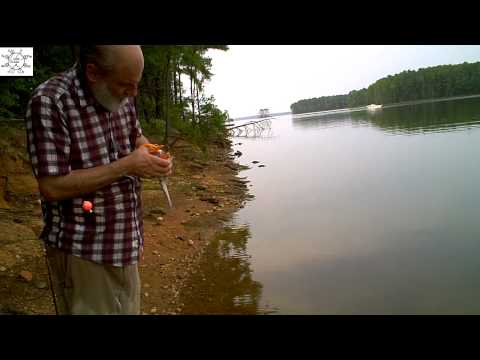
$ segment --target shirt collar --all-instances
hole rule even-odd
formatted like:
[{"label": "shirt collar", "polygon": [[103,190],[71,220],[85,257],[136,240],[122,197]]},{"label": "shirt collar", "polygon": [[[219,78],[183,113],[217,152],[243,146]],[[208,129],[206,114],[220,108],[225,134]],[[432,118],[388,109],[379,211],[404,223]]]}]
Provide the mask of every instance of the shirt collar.
[{"label": "shirt collar", "polygon": [[89,90],[85,80],[79,69],[77,67],[73,67],[71,70],[73,74],[74,85],[77,95],[79,99],[79,105],[83,108],[96,103],[96,100],[90,90]]}]

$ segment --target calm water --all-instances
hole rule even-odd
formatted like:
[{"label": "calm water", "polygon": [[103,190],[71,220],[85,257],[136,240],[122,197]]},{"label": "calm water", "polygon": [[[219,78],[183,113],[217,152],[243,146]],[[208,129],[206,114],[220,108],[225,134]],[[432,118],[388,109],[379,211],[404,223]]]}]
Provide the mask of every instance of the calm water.
[{"label": "calm water", "polygon": [[256,197],[235,215],[231,229],[218,238],[207,251],[209,255],[200,275],[206,285],[192,289],[196,297],[185,298],[185,311],[193,313],[357,314],[480,314],[480,169],[478,157],[480,150],[480,98],[386,108],[374,113],[368,111],[295,119],[285,116],[272,120],[272,131],[267,138],[234,138],[235,149],[243,152],[238,163],[252,167],[240,173],[251,181],[250,191]]}]

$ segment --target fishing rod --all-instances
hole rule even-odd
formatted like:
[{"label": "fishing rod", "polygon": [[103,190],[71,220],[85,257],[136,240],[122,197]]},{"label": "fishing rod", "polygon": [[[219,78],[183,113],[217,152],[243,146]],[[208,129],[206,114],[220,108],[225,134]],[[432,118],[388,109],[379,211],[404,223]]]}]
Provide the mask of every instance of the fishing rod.
[{"label": "fishing rod", "polygon": [[[160,158],[168,160],[169,159],[173,159],[173,158],[168,151],[168,147],[164,145],[151,144],[147,143],[148,144],[144,144],[140,145],[143,146],[147,147],[150,154],[160,157]],[[173,204],[168,190],[167,183],[167,179],[165,176],[161,176],[163,177],[160,177],[160,181],[162,189],[167,199],[169,205],[171,209],[173,208]]]},{"label": "fishing rod", "polygon": [[58,316],[59,315],[57,303],[52,280],[50,266],[47,253],[46,246],[48,245],[45,245],[44,251],[45,255],[45,259],[47,268],[48,275],[50,287],[52,294],[53,301],[55,310],[55,314]]}]

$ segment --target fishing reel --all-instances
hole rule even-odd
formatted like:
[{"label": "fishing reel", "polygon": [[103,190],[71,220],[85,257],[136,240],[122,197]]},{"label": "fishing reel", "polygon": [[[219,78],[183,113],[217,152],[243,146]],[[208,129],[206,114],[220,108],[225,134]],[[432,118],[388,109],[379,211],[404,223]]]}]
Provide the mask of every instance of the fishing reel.
[{"label": "fishing reel", "polygon": [[157,156],[163,159],[167,159],[168,160],[171,156],[169,152],[165,150],[164,151],[165,145],[152,144],[148,143],[146,144],[142,144],[141,146],[147,147],[150,154]]}]

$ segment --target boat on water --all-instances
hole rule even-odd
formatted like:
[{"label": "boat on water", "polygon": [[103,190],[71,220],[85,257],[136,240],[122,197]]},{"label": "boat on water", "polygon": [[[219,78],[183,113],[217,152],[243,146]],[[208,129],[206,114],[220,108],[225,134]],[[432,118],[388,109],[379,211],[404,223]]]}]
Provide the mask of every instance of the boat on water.
[{"label": "boat on water", "polygon": [[381,109],[382,107],[382,105],[372,104],[371,104],[367,106],[367,110],[374,110]]}]

